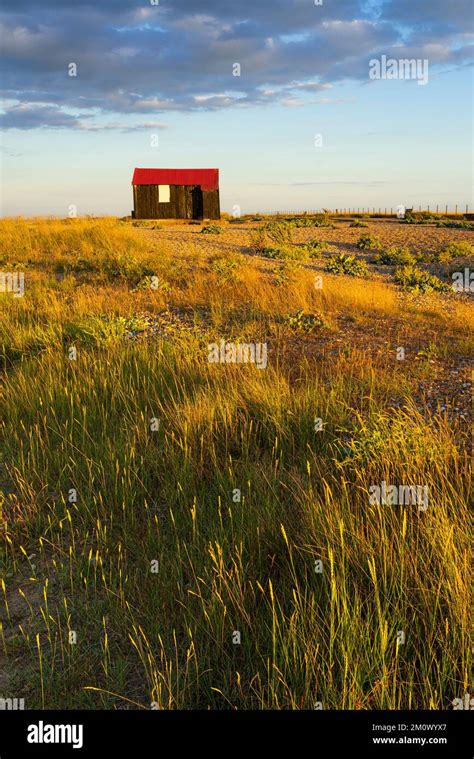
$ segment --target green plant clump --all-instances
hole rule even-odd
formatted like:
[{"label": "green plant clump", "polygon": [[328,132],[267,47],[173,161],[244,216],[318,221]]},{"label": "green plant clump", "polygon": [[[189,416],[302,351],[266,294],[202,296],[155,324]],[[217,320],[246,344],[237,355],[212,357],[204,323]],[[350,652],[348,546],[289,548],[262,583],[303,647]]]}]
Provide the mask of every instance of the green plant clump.
[{"label": "green plant clump", "polygon": [[336,252],[337,248],[329,243],[323,241],[311,240],[305,246],[308,251],[310,257],[314,258],[318,257],[320,253],[329,252]]},{"label": "green plant clump", "polygon": [[222,227],[220,225],[214,224],[208,224],[210,225],[205,225],[201,230],[201,234],[213,234],[217,235],[222,233],[223,231]]},{"label": "green plant clump", "polygon": [[470,257],[474,256],[474,246],[470,243],[466,241],[452,241],[445,246],[438,256],[438,260],[443,263],[448,263],[457,258]]},{"label": "green plant clump", "polygon": [[415,256],[406,248],[398,248],[393,246],[386,249],[374,257],[374,263],[378,263],[386,265],[395,265],[400,266],[407,265],[411,265],[415,263]]},{"label": "green plant clump", "polygon": [[357,243],[357,247],[362,250],[367,250],[376,249],[381,247],[381,243],[379,239],[372,234],[368,233],[361,236]]},{"label": "green plant clump", "polygon": [[368,268],[365,262],[357,259],[354,255],[348,255],[341,253],[334,256],[327,262],[326,271],[336,274],[344,274],[356,277],[362,277],[366,276],[368,272]]},{"label": "green plant clump", "polygon": [[267,258],[272,259],[306,260],[308,256],[308,253],[305,247],[299,247],[291,245],[287,245],[281,244],[282,245],[277,245],[265,247],[261,253],[261,255]]},{"label": "green plant clump", "polygon": [[402,285],[404,289],[417,292],[424,293],[435,291],[442,292],[447,292],[451,290],[450,286],[437,277],[426,271],[421,270],[412,265],[408,265],[396,269],[394,277],[396,282]]},{"label": "green plant clump", "polygon": [[308,333],[312,332],[316,329],[319,329],[327,327],[325,320],[319,314],[305,312],[302,308],[296,312],[286,316],[285,321],[293,330]]}]

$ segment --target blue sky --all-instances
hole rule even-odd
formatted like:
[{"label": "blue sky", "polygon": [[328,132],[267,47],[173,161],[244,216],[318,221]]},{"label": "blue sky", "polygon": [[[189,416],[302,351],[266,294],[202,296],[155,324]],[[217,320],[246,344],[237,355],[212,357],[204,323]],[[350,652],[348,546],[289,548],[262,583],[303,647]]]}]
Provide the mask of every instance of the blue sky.
[{"label": "blue sky", "polygon": [[[353,207],[472,205],[472,6],[469,0],[368,0],[324,0],[321,6],[310,0],[201,0],[162,0],[155,6],[148,0],[103,0],[99,4],[58,0],[4,0],[0,17],[2,48],[2,122],[1,171],[3,188],[1,211],[3,215],[67,214],[72,203],[80,214],[129,214],[132,201],[130,182],[134,166],[181,167],[220,167],[222,210],[260,211]],[[416,79],[369,79],[369,61],[382,58],[428,60],[429,82],[421,86]],[[71,62],[77,66],[77,77],[69,76]],[[234,76],[236,62],[240,65],[240,76]]]}]

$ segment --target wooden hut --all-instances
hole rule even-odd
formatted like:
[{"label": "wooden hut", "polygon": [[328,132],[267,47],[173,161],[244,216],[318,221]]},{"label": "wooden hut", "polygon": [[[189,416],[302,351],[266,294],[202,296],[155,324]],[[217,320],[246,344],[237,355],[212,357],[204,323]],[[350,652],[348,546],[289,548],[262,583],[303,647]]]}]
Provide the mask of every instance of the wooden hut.
[{"label": "wooden hut", "polygon": [[219,182],[219,169],[171,169],[149,168],[135,168],[132,181],[134,200],[134,209],[131,215],[137,219],[158,219],[162,218],[191,219],[220,219]]}]

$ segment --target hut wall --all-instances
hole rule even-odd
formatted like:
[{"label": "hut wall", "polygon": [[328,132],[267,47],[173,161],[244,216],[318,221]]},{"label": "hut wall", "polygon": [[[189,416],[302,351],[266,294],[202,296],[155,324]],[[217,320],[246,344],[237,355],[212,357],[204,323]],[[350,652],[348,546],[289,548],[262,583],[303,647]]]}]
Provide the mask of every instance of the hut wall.
[{"label": "hut wall", "polygon": [[203,192],[203,217],[209,219],[217,220],[220,219],[220,203],[219,190],[215,190],[213,191]]},{"label": "hut wall", "polygon": [[133,185],[134,199],[134,219],[163,219],[167,218],[188,219],[200,219],[204,218],[215,219],[220,218],[219,191],[202,192],[200,186],[182,185],[170,185],[170,201],[165,203],[159,203],[159,185]]}]

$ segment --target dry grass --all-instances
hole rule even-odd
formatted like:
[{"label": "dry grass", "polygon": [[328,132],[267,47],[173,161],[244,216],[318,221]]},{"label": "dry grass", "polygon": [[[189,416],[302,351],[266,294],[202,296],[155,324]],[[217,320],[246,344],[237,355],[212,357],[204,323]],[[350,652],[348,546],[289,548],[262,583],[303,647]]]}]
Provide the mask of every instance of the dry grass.
[{"label": "dry grass", "polygon": [[[469,688],[467,507],[470,471],[467,420],[454,410],[456,389],[443,381],[455,371],[462,382],[472,343],[466,331],[472,320],[472,302],[462,294],[407,295],[374,266],[366,279],[325,274],[325,260],[277,261],[252,254],[250,225],[226,225],[222,235],[199,235],[199,227],[175,225],[152,231],[112,219],[60,220],[0,221],[5,244],[1,269],[25,271],[25,297],[0,296],[3,365],[2,424],[4,447],[1,475],[5,537],[2,564],[6,610],[1,616],[5,694],[26,697],[27,708],[149,708],[152,701],[162,708],[316,708],[399,709],[446,708]],[[385,243],[438,251],[451,239],[464,239],[465,231],[377,224],[376,234]],[[269,367],[208,363],[208,342],[223,340],[268,342]],[[384,482],[428,487],[429,507],[374,505],[369,487]],[[355,253],[360,229],[293,229],[293,246],[318,238]],[[404,362],[395,357],[398,346],[407,348]],[[77,643],[68,643],[69,631],[77,632]]]}]

